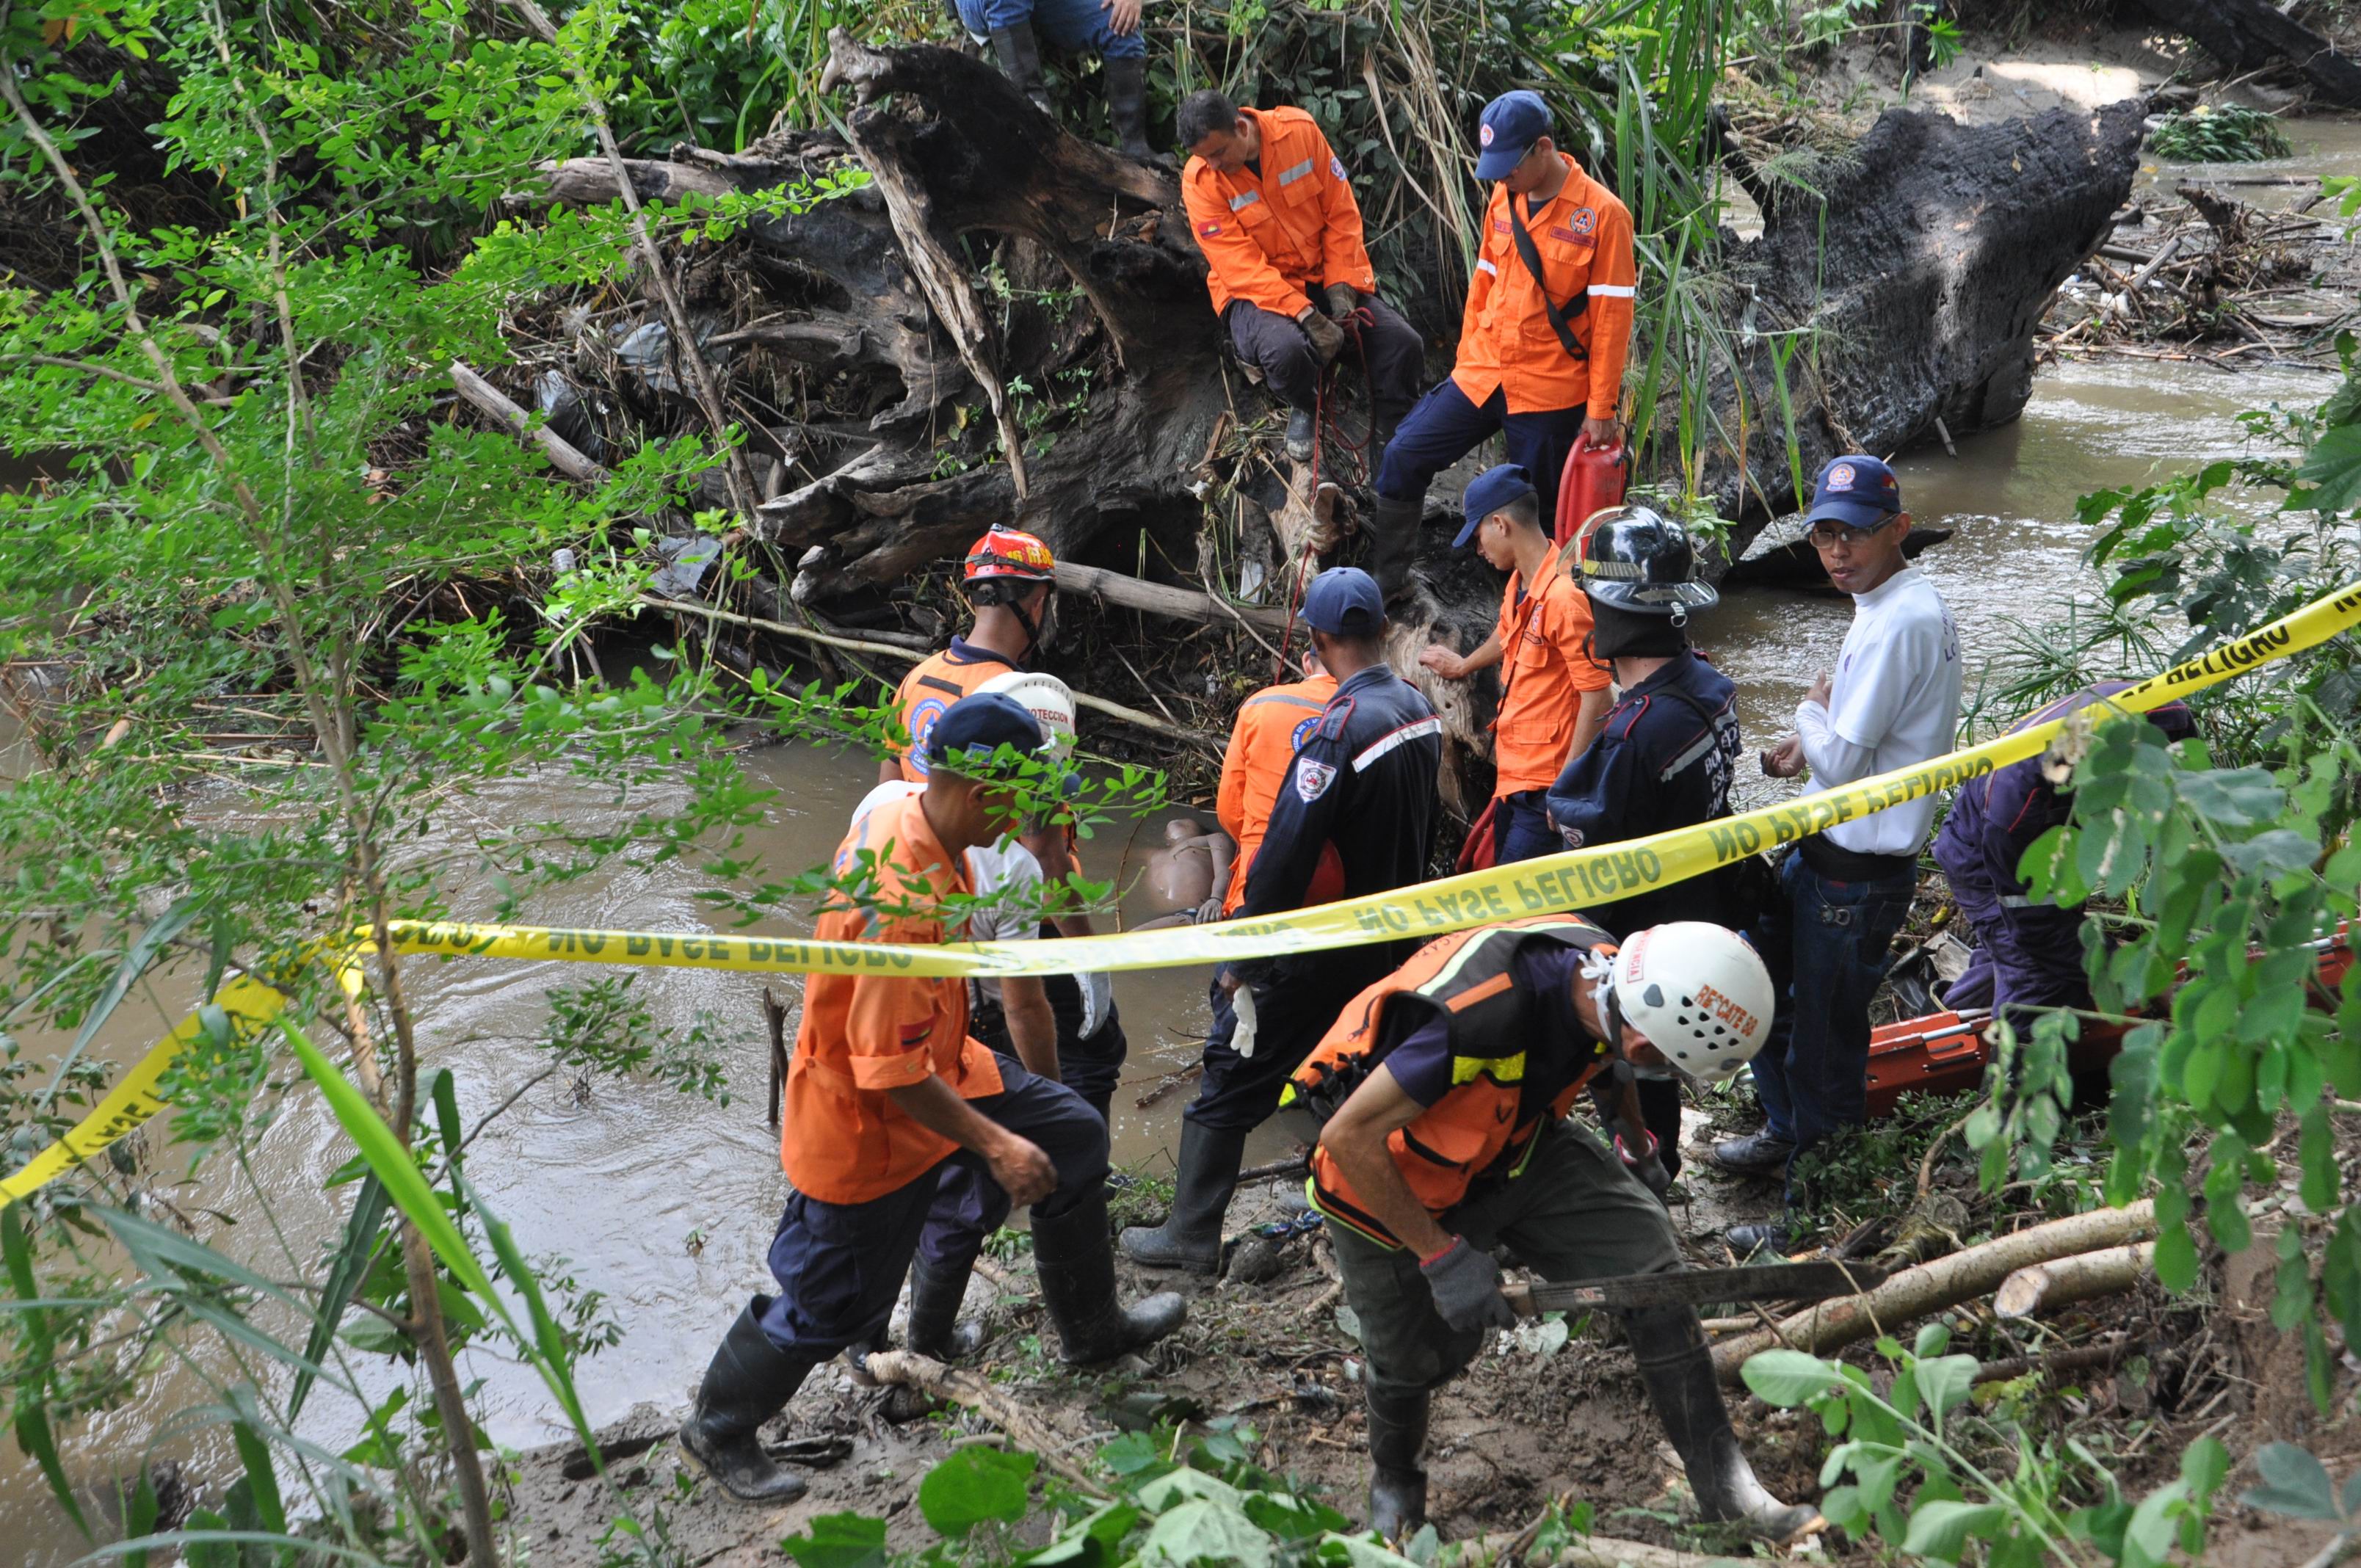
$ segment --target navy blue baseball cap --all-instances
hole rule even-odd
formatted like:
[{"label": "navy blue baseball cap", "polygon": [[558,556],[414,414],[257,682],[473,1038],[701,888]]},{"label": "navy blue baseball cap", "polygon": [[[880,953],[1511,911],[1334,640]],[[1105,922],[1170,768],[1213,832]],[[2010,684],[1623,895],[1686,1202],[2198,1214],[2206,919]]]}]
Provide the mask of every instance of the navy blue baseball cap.
[{"label": "navy blue baseball cap", "polygon": [[1483,520],[1527,495],[1538,495],[1528,468],[1519,464],[1502,464],[1487,470],[1469,484],[1463,497],[1464,527],[1454,540],[1454,549],[1464,549],[1472,542]]},{"label": "navy blue baseball cap", "polygon": [[1383,597],[1372,576],[1356,567],[1334,567],[1318,574],[1307,589],[1301,609],[1305,620],[1315,630],[1330,635],[1369,636],[1380,631],[1386,620]]},{"label": "navy blue baseball cap", "polygon": [[1043,729],[1027,707],[1004,693],[983,693],[963,697],[947,708],[934,725],[926,743],[929,764],[961,773],[962,762],[972,766],[989,762],[1003,745],[1029,755],[1044,745]]},{"label": "navy blue baseball cap", "polygon": [[1537,139],[1551,133],[1554,119],[1542,96],[1529,90],[1516,90],[1500,95],[1487,105],[1480,118],[1478,139],[1481,149],[1476,172],[1477,180],[1488,182],[1504,179],[1526,155]]},{"label": "navy blue baseball cap", "polygon": [[1833,458],[1822,468],[1816,483],[1812,504],[1806,519],[1806,526],[1830,520],[1854,529],[1871,530],[1883,525],[1903,510],[1897,478],[1886,463],[1866,455],[1848,455]]}]

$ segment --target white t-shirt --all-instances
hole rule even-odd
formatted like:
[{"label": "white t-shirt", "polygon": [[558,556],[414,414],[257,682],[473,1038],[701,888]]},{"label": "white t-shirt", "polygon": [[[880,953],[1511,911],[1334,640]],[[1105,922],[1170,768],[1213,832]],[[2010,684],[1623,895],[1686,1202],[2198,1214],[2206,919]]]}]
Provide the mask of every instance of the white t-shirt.
[{"label": "white t-shirt", "polygon": [[[1012,835],[994,846],[970,848],[965,856],[968,877],[979,903],[969,918],[966,938],[977,941],[1034,940],[1038,937],[1044,875],[1037,858]],[[918,783],[898,780],[880,784],[861,801],[852,817],[855,822],[884,802],[921,793],[926,786]],[[999,981],[979,977],[975,982],[988,1000],[999,1001]]]},{"label": "white t-shirt", "polygon": [[[1954,749],[1963,684],[1963,668],[1958,634],[1941,593],[1914,566],[1907,565],[1869,594],[1855,596],[1856,614],[1844,641],[1827,708],[1807,701],[1798,707],[1795,722],[1815,780],[1822,785],[1840,785],[1927,761]],[[1826,839],[1856,853],[1915,854],[1927,840],[1937,803],[1928,795],[1826,829]]]}]

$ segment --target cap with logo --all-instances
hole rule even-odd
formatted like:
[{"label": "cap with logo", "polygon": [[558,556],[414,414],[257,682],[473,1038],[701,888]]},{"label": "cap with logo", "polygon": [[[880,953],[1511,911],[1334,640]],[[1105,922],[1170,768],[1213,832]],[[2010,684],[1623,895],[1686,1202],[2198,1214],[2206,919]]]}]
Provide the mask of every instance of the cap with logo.
[{"label": "cap with logo", "polygon": [[1353,567],[1334,567],[1320,573],[1306,589],[1301,611],[1310,627],[1329,635],[1372,636],[1382,630],[1386,619],[1383,597],[1373,578],[1365,571]]},{"label": "cap with logo", "polygon": [[1891,521],[1903,509],[1898,482],[1891,467],[1878,458],[1863,455],[1847,455],[1831,459],[1822,469],[1816,483],[1812,504],[1806,519],[1806,527],[1827,520],[1855,529],[1875,529]]},{"label": "cap with logo", "polygon": [[980,693],[961,698],[945,710],[928,735],[927,748],[931,768],[975,778],[992,771],[987,766],[1004,745],[1028,756],[1045,744],[1042,727],[1024,704],[1002,693]]},{"label": "cap with logo", "polygon": [[1515,90],[1495,98],[1484,108],[1479,124],[1478,138],[1481,148],[1476,172],[1477,180],[1488,182],[1502,180],[1520,163],[1539,138],[1551,133],[1554,119],[1542,96],[1529,90]]},{"label": "cap with logo", "polygon": [[1464,527],[1454,540],[1454,549],[1465,549],[1472,541],[1484,520],[1526,496],[1537,496],[1537,489],[1527,468],[1521,464],[1502,464],[1487,470],[1469,484],[1463,497]]}]

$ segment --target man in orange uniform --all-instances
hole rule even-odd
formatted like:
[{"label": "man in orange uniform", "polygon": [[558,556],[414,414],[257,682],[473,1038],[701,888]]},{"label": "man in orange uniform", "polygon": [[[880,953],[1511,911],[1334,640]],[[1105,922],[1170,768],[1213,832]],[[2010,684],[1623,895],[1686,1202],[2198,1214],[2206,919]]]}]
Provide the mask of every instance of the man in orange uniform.
[{"label": "man in orange uniform", "polygon": [[1475,543],[1488,564],[1510,574],[1495,630],[1473,652],[1463,656],[1445,644],[1432,644],[1420,655],[1422,665],[1449,680],[1506,662],[1494,728],[1498,861],[1503,863],[1560,851],[1564,848],[1548,817],[1543,797],[1563,770],[1592,744],[1611,702],[1611,674],[1588,648],[1593,620],[1585,595],[1560,568],[1561,551],[1545,530],[1533,477],[1517,464],[1490,468],[1467,487],[1463,506],[1466,521],[1454,548]]},{"label": "man in orange uniform", "polygon": [[[1224,919],[1234,916],[1243,903],[1250,866],[1268,828],[1273,807],[1302,738],[1309,734],[1338,685],[1334,677],[1327,674],[1315,649],[1303,654],[1303,680],[1270,685],[1250,695],[1240,707],[1224,756],[1217,792],[1216,818],[1236,845],[1229,882],[1219,913]],[[1305,900],[1307,905],[1332,901],[1342,892],[1341,872],[1331,847],[1323,856]]]},{"label": "man in orange uniform", "polygon": [[[1074,1091],[999,1059],[968,1034],[968,987],[959,976],[915,977],[881,967],[811,975],[786,1087],[780,1158],[793,1187],[768,1255],[782,1294],[752,1296],[715,1353],[679,1440],[686,1454],[741,1500],[775,1505],[796,1500],[806,1484],[774,1466],[755,1435],[819,1364],[850,1345],[870,1345],[884,1325],[918,1248],[967,1251],[1003,1222],[1014,1203],[1030,1204],[1039,1294],[1070,1364],[1106,1361],[1170,1332],[1186,1313],[1179,1297],[1162,1294],[1127,1310],[1116,1299],[1106,1212],[1107,1127]],[[923,793],[880,802],[858,818],[833,861],[838,876],[865,884],[833,895],[814,933],[822,941],[936,945],[946,938],[944,900],[970,894],[966,851],[1002,839],[1026,806],[1001,777],[1042,746],[1042,729],[1022,705],[1001,694],[983,694],[955,704],[931,729],[928,782]],[[965,1167],[989,1194],[981,1214],[965,1212],[942,1179],[946,1166]]]},{"label": "man in orange uniform", "polygon": [[1508,458],[1533,475],[1544,520],[1554,519],[1560,475],[1578,436],[1603,446],[1617,440],[1620,389],[1632,319],[1635,274],[1631,219],[1624,204],[1552,143],[1550,112],[1537,93],[1516,90],[1493,101],[1482,113],[1477,179],[1497,182],[1486,213],[1479,256],[1471,280],[1453,375],[1417,402],[1389,444],[1378,476],[1371,568],[1390,602],[1409,592],[1425,493],[1433,477],[1496,432],[1505,434]]},{"label": "man in orange uniform", "polygon": [[1359,318],[1360,346],[1369,376],[1373,446],[1381,448],[1416,396],[1422,378],[1423,345],[1416,330],[1377,297],[1374,271],[1364,243],[1363,222],[1345,169],[1310,114],[1297,108],[1242,109],[1210,88],[1190,95],[1178,108],[1177,133],[1192,153],[1182,173],[1183,198],[1192,230],[1209,266],[1208,289],[1242,362],[1259,369],[1271,391],[1290,408],[1286,449],[1300,463],[1312,457],[1319,377],[1344,347],[1348,323]]},{"label": "man in orange uniform", "polygon": [[927,782],[927,744],[933,727],[950,707],[994,677],[1021,668],[1026,661],[1048,646],[1054,635],[1055,562],[1046,543],[1035,535],[995,524],[972,548],[963,562],[962,581],[976,615],[966,636],[954,635],[948,649],[921,661],[903,678],[894,699],[905,736],[906,750],[881,762],[879,782]]}]

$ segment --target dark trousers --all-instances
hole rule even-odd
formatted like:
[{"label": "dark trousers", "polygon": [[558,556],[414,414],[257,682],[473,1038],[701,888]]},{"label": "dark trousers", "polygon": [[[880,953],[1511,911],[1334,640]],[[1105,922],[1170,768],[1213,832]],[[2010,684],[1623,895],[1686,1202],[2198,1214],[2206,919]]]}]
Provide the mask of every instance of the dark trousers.
[{"label": "dark trousers", "polygon": [[1106,59],[1144,58],[1146,51],[1144,30],[1137,28],[1129,34],[1116,34],[1108,24],[1109,11],[1095,0],[954,0],[961,20],[972,34],[981,38],[1000,28],[1030,22],[1053,47],[1071,51],[1096,53]]},{"label": "dark trousers", "polygon": [[1561,835],[1549,824],[1545,789],[1536,788],[1498,797],[1499,827],[1498,863],[1506,864],[1564,851],[1566,847]]},{"label": "dark trousers", "polygon": [[[1653,1196],[1599,1140],[1567,1122],[1546,1124],[1521,1176],[1488,1187],[1438,1219],[1444,1229],[1488,1251],[1506,1244],[1546,1281],[1556,1282],[1678,1270],[1683,1260],[1668,1215]],[[1373,1388],[1400,1397],[1433,1390],[1465,1368],[1483,1345],[1483,1333],[1455,1330],[1440,1316],[1416,1255],[1406,1248],[1385,1246],[1345,1224],[1327,1227],[1347,1301],[1354,1310]]]},{"label": "dark trousers", "polygon": [[[1851,883],[1823,877],[1791,850],[1779,872],[1784,897],[1773,901],[1755,930],[1755,943],[1777,988],[1777,1008],[1769,1037],[1752,1063],[1757,1090],[1774,1135],[1795,1143],[1799,1153],[1839,1130],[1865,1123],[1870,1002],[1883,976],[1892,941],[1905,916],[1916,883],[1914,871]],[[1795,1196],[1791,1166],[1790,1200]]]},{"label": "dark trousers", "polygon": [[1508,414],[1503,392],[1497,389],[1479,409],[1448,378],[1425,394],[1407,414],[1386,450],[1375,488],[1381,498],[1399,500],[1422,500],[1433,477],[1497,432],[1504,434],[1508,461],[1526,466],[1536,484],[1545,529],[1553,525],[1561,475],[1587,414],[1585,407]]},{"label": "dark trousers", "polygon": [[[1060,994],[1052,990],[1052,1008],[1060,1025],[1059,1060],[1061,1081],[1073,1090],[1112,1127],[1111,1105],[1127,1055],[1127,1037],[1120,1025],[1119,1012],[1112,1007],[1097,1031],[1084,1040],[1069,1036],[1068,1014],[1080,1014],[1079,1003],[1070,1009],[1060,1005]],[[1006,1064],[1014,1061],[1021,1067],[1005,1027],[1005,1014],[997,1003],[988,1002],[975,1007],[971,1021],[972,1033]],[[1049,977],[1053,986],[1061,981],[1069,993],[1073,982],[1065,976]]]},{"label": "dark trousers", "polygon": [[[923,1250],[932,1265],[964,1271],[1010,1212],[1011,1202],[981,1157],[963,1148],[893,1193],[854,1205],[831,1204],[796,1192],[787,1200],[768,1257],[781,1294],[754,1296],[753,1308],[766,1334],[781,1350],[819,1361],[854,1343],[869,1344],[884,1329],[914,1255]],[[1108,1168],[1107,1126],[1072,1090],[1002,1061],[1003,1092],[968,1102],[977,1113],[1038,1146],[1054,1166],[1059,1182],[1050,1196],[1033,1207],[1038,1217],[1051,1218],[1065,1212],[1105,1179]]]},{"label": "dark trousers", "polygon": [[2056,1007],[2089,1008],[2092,1003],[2081,938],[2083,912],[2080,906],[2066,908],[1997,893],[1975,877],[1949,875],[1953,898],[1968,919],[1979,944],[1967,972],[1946,993],[1950,1007],[1982,1005],[1998,1017],[2007,1009],[2014,1026],[2022,1032],[2030,1028],[2033,1014]]},{"label": "dark trousers", "polygon": [[[1223,313],[1239,360],[1258,367],[1270,392],[1290,407],[1307,411],[1315,411],[1321,367],[1305,331],[1293,320],[1242,300],[1233,300]],[[1423,379],[1424,348],[1416,329],[1375,295],[1361,294],[1362,305],[1375,320],[1360,329],[1359,343],[1368,378],[1372,414],[1380,425],[1400,418],[1417,398]],[[1307,289],[1305,304],[1317,304]]]},{"label": "dark trousers", "polygon": [[1252,1057],[1241,1057],[1232,1046],[1235,1017],[1225,998],[1216,997],[1214,1028],[1202,1051],[1203,1071],[1198,1096],[1183,1110],[1184,1117],[1213,1130],[1248,1132],[1276,1111],[1284,1085],[1358,990],[1391,967],[1340,966],[1328,955],[1316,955],[1330,960],[1304,965],[1281,962],[1272,981],[1253,987],[1257,1023]]}]

